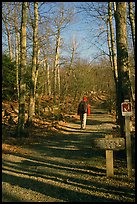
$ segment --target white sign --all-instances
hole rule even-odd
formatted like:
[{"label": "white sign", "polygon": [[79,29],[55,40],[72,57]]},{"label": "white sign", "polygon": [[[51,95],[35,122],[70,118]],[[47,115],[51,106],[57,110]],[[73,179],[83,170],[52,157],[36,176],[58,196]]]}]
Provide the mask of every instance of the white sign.
[{"label": "white sign", "polygon": [[94,142],[94,147],[101,149],[112,150],[118,150],[125,149],[125,139],[120,137],[121,138],[115,137],[117,138],[102,138],[94,139],[93,144]]}]

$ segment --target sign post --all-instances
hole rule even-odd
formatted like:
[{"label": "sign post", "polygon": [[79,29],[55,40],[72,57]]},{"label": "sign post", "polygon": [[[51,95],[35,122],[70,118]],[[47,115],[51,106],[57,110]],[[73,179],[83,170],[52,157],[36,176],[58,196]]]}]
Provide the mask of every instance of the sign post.
[{"label": "sign post", "polygon": [[[107,177],[113,177],[114,175],[113,159],[113,150],[106,150],[106,171]],[[111,139],[112,137],[112,135],[109,135],[104,137],[107,139]]]},{"label": "sign post", "polygon": [[132,115],[131,106],[131,102],[128,101],[130,100],[126,100],[121,104],[122,116],[125,116],[125,129],[126,143],[126,147],[127,159],[127,163],[128,177],[131,177],[132,175],[132,158],[131,147],[131,143],[130,128],[130,116]]},{"label": "sign post", "polygon": [[123,138],[113,138],[113,136],[111,135],[106,135],[105,138],[102,138],[94,139],[93,142],[94,147],[97,148],[106,150],[106,173],[107,177],[113,177],[114,175],[113,158],[113,151],[116,150],[120,150],[125,149],[125,139]]}]

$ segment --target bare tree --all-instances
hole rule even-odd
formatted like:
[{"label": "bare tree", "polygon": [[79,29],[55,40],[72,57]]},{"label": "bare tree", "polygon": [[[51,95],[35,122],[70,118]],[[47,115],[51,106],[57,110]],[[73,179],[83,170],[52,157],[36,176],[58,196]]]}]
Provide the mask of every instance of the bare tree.
[{"label": "bare tree", "polygon": [[113,67],[113,63],[112,54],[111,41],[110,32],[109,25],[109,21],[106,22],[107,28],[107,38],[108,46],[109,54],[109,58],[111,65],[111,67]]},{"label": "bare tree", "polygon": [[64,95],[63,93],[64,99],[67,94],[68,96],[70,89],[69,91],[70,84],[73,82],[69,79],[73,77],[73,66],[75,58],[76,50],[78,46],[78,44],[75,37],[73,36],[71,44],[71,49],[69,49],[70,54],[71,54],[70,58],[69,62],[70,61],[67,67],[66,74],[65,82],[64,87]]},{"label": "bare tree", "polygon": [[51,87],[50,74],[49,64],[47,62],[46,64],[46,72],[47,86],[47,93],[50,97],[51,93]]},{"label": "bare tree", "polygon": [[122,116],[121,109],[121,103],[126,99],[132,100],[131,89],[131,84],[129,79],[128,56],[127,34],[126,21],[127,23],[126,8],[126,2],[116,2],[116,10],[115,14],[116,28],[116,33],[117,51],[117,57],[118,75],[118,85],[119,109],[119,114],[120,126],[121,134],[123,137],[124,131],[124,120]]},{"label": "bare tree", "polygon": [[54,80],[53,89],[54,102],[56,105],[56,95],[58,94],[60,97],[60,74],[59,61],[60,55],[59,51],[61,46],[61,32],[67,25],[72,20],[73,14],[73,10],[68,9],[66,10],[65,11],[64,3],[65,2],[61,3],[60,8],[59,6],[59,11],[57,12],[57,16],[55,18],[56,34],[56,45],[55,52],[54,69],[53,76]]},{"label": "bare tree", "polygon": [[19,98],[19,77],[18,79],[19,75],[19,59],[20,55],[19,57],[20,51],[20,38],[19,33],[20,35],[18,27],[19,26],[18,21],[18,16],[20,12],[20,5],[17,4],[17,2],[14,2],[14,20],[13,18],[14,22],[15,38],[15,54],[16,70],[16,82],[17,90],[18,100]]},{"label": "bare tree", "polygon": [[19,136],[24,132],[25,122],[25,102],[26,86],[25,82],[26,66],[26,33],[27,15],[27,2],[22,2],[22,12],[21,29],[21,38],[20,36],[21,52],[20,68],[19,73],[19,106],[18,123],[18,136]]},{"label": "bare tree", "polygon": [[36,92],[36,88],[38,72],[38,2],[34,2],[34,16],[33,33],[33,53],[32,64],[31,75],[31,79],[30,96],[29,106],[28,119],[28,123],[31,124],[33,119],[33,117],[35,114],[35,108]]},{"label": "bare tree", "polygon": [[114,28],[113,23],[112,7],[112,2],[108,2],[108,19],[110,31],[110,40],[111,38],[110,43],[111,41],[110,45],[111,43],[110,48],[110,56],[112,56],[111,60],[112,66],[111,64],[112,68],[112,69],[114,77],[115,84],[116,90],[116,112],[117,124],[118,122],[118,116],[119,102],[118,91],[119,93],[118,84],[118,76],[117,61],[116,51],[115,36]]},{"label": "bare tree", "polygon": [[135,57],[135,21],[133,11],[133,2],[128,2],[129,10],[129,18],[131,26],[132,36],[133,43],[134,49],[134,59]]},{"label": "bare tree", "polygon": [[55,58],[54,65],[54,73],[53,75],[54,79],[54,83],[53,81],[54,85],[54,89],[53,87],[54,95],[54,103],[56,103],[57,88],[57,82],[58,80],[59,93],[60,91],[60,86],[59,82],[60,84],[60,80],[59,65],[59,55],[60,41],[60,31],[61,27],[59,26],[57,31],[56,44]]},{"label": "bare tree", "polygon": [[[11,21],[10,19],[9,21],[9,15],[7,16],[4,10],[2,10],[2,19],[4,23],[6,29],[8,41],[9,54],[11,62],[13,59],[13,50],[12,46],[11,33],[11,23],[10,25]],[[8,15],[10,12],[10,9],[8,4],[7,3],[6,1],[4,4],[4,5],[6,8],[4,9],[8,9],[7,10]]]}]

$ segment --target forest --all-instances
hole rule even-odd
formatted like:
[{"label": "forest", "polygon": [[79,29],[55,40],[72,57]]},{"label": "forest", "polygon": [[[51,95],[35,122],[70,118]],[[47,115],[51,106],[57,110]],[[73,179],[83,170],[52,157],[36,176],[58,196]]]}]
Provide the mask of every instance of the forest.
[{"label": "forest", "polygon": [[[121,134],[123,134],[123,127],[120,107],[125,98],[132,102],[134,108],[135,96],[135,67],[134,63],[135,31],[135,6],[133,2],[122,4],[102,3],[95,4],[91,2],[78,6],[78,11],[85,12],[88,18],[93,16],[103,28],[98,29],[98,37],[105,34],[106,38],[106,44],[108,47],[108,54],[101,50],[100,53],[101,57],[97,56],[98,60],[91,62],[80,57],[77,51],[78,45],[76,37],[67,45],[63,44],[62,31],[66,27],[73,22],[75,15],[75,9],[71,7],[66,8],[64,2],[60,3],[53,2],[49,3],[37,2],[33,3],[3,2],[2,7],[2,30],[3,36],[2,44],[3,48],[2,55],[2,100],[15,101],[18,103],[18,119],[17,123],[18,135],[24,130],[26,122],[29,126],[33,122],[33,118],[38,114],[39,116],[44,112],[44,108],[48,108],[48,110],[54,114],[54,109],[61,110],[58,112],[70,111],[76,111],[77,104],[81,97],[85,94],[90,97],[95,94],[97,95],[106,94],[108,98],[105,105],[108,110],[116,112],[117,123],[121,128]],[[62,49],[69,53],[67,56],[62,54]]]}]

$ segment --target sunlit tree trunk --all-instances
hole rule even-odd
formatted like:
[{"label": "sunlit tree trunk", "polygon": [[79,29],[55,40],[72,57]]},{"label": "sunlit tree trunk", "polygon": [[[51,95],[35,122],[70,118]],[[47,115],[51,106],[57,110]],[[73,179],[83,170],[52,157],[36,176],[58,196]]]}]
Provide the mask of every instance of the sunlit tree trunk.
[{"label": "sunlit tree trunk", "polygon": [[47,67],[46,58],[43,63],[44,67],[44,71],[46,71],[46,78],[44,73],[44,85],[42,87],[42,91],[43,89],[42,93],[43,95],[47,94]]},{"label": "sunlit tree trunk", "polygon": [[72,70],[72,66],[74,62],[75,53],[77,48],[77,43],[75,38],[73,36],[72,43],[72,47],[71,56],[69,68],[69,76],[71,74]]},{"label": "sunlit tree trunk", "polygon": [[129,78],[128,58],[128,54],[127,37],[127,31],[126,24],[127,20],[126,15],[126,2],[116,2],[116,11],[115,15],[116,25],[116,33],[117,51],[117,57],[118,75],[118,87],[119,93],[119,111],[120,127],[122,137],[124,134],[124,117],[122,116],[121,109],[121,103],[126,99],[131,100],[131,86]]},{"label": "sunlit tree trunk", "polygon": [[36,93],[36,89],[38,73],[38,2],[34,2],[34,16],[33,33],[33,51],[32,64],[31,75],[31,79],[30,96],[29,106],[28,119],[28,123],[31,124],[33,119],[33,117],[35,114],[35,109]]},{"label": "sunlit tree trunk", "polygon": [[131,26],[132,35],[134,50],[134,59],[135,57],[135,21],[133,11],[133,2],[128,2],[129,8],[129,18]]},{"label": "sunlit tree trunk", "polygon": [[49,64],[47,62],[46,67],[47,71],[46,69],[47,73],[47,92],[50,97],[51,93],[51,86],[50,77],[50,73]]},{"label": "sunlit tree trunk", "polygon": [[108,17],[109,21],[110,35],[110,40],[111,38],[110,42],[111,42],[110,48],[111,46],[110,50],[111,48],[112,59],[110,60],[112,60],[111,64],[112,62],[112,67],[114,78],[116,90],[116,112],[117,124],[119,119],[118,118],[119,113],[118,115],[119,105],[118,106],[119,102],[119,98],[118,93],[119,93],[118,86],[118,74],[117,63],[116,50],[115,37],[113,23],[112,7],[112,2],[108,2]]},{"label": "sunlit tree trunk", "polygon": [[19,40],[20,42],[19,35],[18,26],[17,17],[17,13],[16,6],[17,6],[15,2],[14,9],[14,15],[15,13],[14,22],[15,36],[15,55],[16,69],[16,83],[17,89],[18,101],[19,99],[19,54],[20,50],[19,49],[20,45]]},{"label": "sunlit tree trunk", "polygon": [[109,2],[108,5],[109,22],[110,30],[111,44],[112,55],[112,59],[114,71],[115,74],[114,74],[116,82],[118,80],[118,76],[117,63],[116,51],[115,38],[114,29],[112,19],[112,2]]},{"label": "sunlit tree trunk", "polygon": [[[131,26],[132,38],[134,50],[134,61],[135,59],[135,19],[133,11],[133,2],[128,2],[129,12],[129,18]],[[135,101],[134,97],[134,93],[133,88],[131,85],[132,97],[132,101],[134,102]],[[129,71],[129,77],[131,80],[131,75]]]},{"label": "sunlit tree trunk", "polygon": [[17,93],[19,99],[19,38],[18,33],[14,34],[16,35],[15,38],[16,54],[15,52],[16,69],[16,79]]},{"label": "sunlit tree trunk", "polygon": [[60,68],[61,67],[57,66],[57,80],[58,94],[59,98],[60,96],[60,91],[61,87],[60,82]]},{"label": "sunlit tree trunk", "polygon": [[108,24],[108,20],[106,24],[107,26],[107,38],[108,46],[109,54],[109,58],[111,65],[112,69],[113,67],[112,55],[111,42],[110,33]]},{"label": "sunlit tree trunk", "polygon": [[21,35],[20,39],[21,43],[21,59],[20,63],[19,78],[19,107],[18,124],[18,136],[22,136],[20,135],[24,132],[25,120],[25,102],[26,86],[25,82],[26,66],[26,32],[27,14],[27,2],[22,2],[22,11],[21,28]]},{"label": "sunlit tree trunk", "polygon": [[[59,71],[59,55],[60,41],[60,28],[58,28],[57,36],[56,41],[56,50],[55,55],[54,70],[54,75],[53,73],[54,77],[54,88],[53,92],[54,96],[54,103],[56,104],[57,89],[57,86],[59,89],[60,86],[61,85],[57,83],[60,83],[60,80],[58,82],[59,77],[60,79]],[[60,90],[57,91],[59,92]]]},{"label": "sunlit tree trunk", "polygon": [[45,59],[43,65],[44,63],[44,70],[46,71],[46,75],[44,84],[43,89],[43,95],[47,94],[48,95],[50,96],[51,94],[51,88],[50,73],[49,64],[47,63],[47,59]]}]

